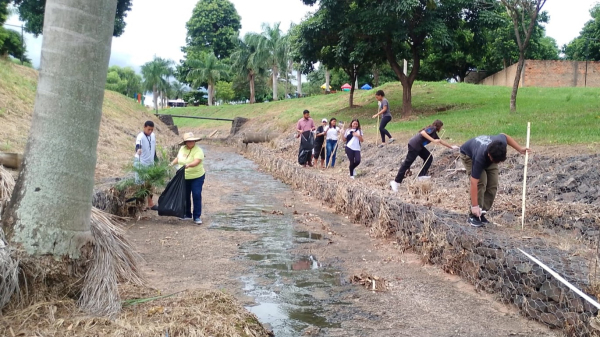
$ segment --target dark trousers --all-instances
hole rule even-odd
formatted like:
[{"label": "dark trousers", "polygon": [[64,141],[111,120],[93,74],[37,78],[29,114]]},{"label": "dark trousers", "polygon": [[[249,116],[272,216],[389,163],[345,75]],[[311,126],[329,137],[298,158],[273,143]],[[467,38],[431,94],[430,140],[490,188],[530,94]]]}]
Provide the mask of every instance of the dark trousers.
[{"label": "dark trousers", "polygon": [[[194,179],[186,179],[186,217],[191,217],[194,219],[200,218],[202,213],[202,192],[203,186],[205,179],[205,174],[204,176]],[[190,196],[193,200],[193,215],[192,212],[192,202]]]},{"label": "dark trousers", "polygon": [[314,158],[317,159],[320,157],[322,158],[320,159],[325,159],[325,150],[326,150],[323,145],[323,143],[317,143],[315,144],[314,153]]},{"label": "dark trousers", "polygon": [[360,164],[361,160],[361,152],[359,151],[355,151],[347,147],[346,146],[345,151],[349,160],[349,166],[350,176],[354,176],[354,169]]},{"label": "dark trousers", "polygon": [[428,170],[432,164],[433,158],[428,150],[424,147],[420,150],[414,150],[409,144],[407,156],[401,166],[395,179],[396,183],[400,183],[403,181],[405,174],[410,168],[413,163],[417,157],[421,157],[425,162],[423,168],[419,174],[419,176],[423,176],[427,175]]},{"label": "dark trousers", "polygon": [[383,144],[384,142],[385,144],[385,137],[387,134],[388,138],[392,138],[391,134],[385,129],[387,125],[392,119],[392,117],[390,116],[386,116],[382,118],[380,124],[379,129]]}]

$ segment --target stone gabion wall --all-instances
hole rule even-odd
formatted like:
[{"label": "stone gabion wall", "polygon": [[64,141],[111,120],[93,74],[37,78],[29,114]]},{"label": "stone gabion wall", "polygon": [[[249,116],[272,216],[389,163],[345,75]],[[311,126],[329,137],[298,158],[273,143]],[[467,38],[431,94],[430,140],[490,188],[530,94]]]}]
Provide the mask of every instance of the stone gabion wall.
[{"label": "stone gabion wall", "polygon": [[536,257],[593,298],[595,285],[590,283],[590,262],[580,256],[570,256],[568,252],[555,248],[541,238],[524,238],[511,229],[475,228],[467,226],[465,215],[453,213],[446,210],[408,204],[362,184],[359,180],[333,188],[314,170],[309,170],[282,158],[272,151],[260,145],[249,144],[245,154],[275,177],[294,187],[308,191],[319,191],[315,196],[356,222],[366,225],[375,236],[394,237],[404,247],[422,255],[427,262],[439,266],[447,272],[459,275],[480,290],[497,295],[502,302],[515,304],[525,316],[543,323],[552,328],[560,329],[568,336],[600,336],[600,331],[593,328],[598,310],[523,255],[518,248]]}]

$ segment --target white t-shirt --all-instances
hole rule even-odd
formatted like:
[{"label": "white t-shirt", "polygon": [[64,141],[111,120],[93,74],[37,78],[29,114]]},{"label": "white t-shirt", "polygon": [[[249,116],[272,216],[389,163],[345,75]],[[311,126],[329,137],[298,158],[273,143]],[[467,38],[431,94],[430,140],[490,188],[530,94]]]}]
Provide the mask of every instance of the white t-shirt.
[{"label": "white t-shirt", "polygon": [[[353,136],[347,143],[346,146],[350,149],[356,151],[360,151],[361,149],[360,140],[356,137]],[[345,137],[346,137],[353,132],[357,131],[356,129],[348,129],[345,133]],[[358,133],[362,136],[363,135],[362,130],[358,130]]]},{"label": "white t-shirt", "polygon": [[329,140],[337,140],[338,138],[340,128],[336,126],[335,128],[326,127],[325,132],[326,130],[326,139]]},{"label": "white t-shirt", "polygon": [[139,156],[140,164],[147,166],[153,165],[156,151],[156,138],[153,132],[149,137],[144,132],[140,132],[136,139],[136,148],[139,144],[142,151]]}]

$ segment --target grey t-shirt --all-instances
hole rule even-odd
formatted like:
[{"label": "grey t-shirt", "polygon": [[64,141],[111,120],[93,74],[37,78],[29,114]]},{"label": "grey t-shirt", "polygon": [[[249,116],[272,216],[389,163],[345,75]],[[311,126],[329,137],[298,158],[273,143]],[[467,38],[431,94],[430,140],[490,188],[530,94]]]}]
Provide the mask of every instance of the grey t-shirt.
[{"label": "grey t-shirt", "polygon": [[384,107],[384,106],[388,108],[387,109],[386,112],[382,114],[382,117],[391,117],[391,114],[388,100],[385,98],[384,97],[380,103],[379,101],[379,108],[380,112]]},{"label": "grey t-shirt", "polygon": [[439,139],[436,128],[431,126],[422,130],[410,139],[408,145],[413,149],[419,152],[422,148],[430,143],[430,141],[424,137],[421,133],[421,131],[425,131],[428,135],[434,139]]},{"label": "grey t-shirt", "polygon": [[489,158],[487,149],[490,143],[494,141],[498,141],[502,142],[504,146],[507,146],[507,139],[505,135],[501,134],[500,135],[490,136],[479,136],[471,139],[464,143],[460,148],[460,153],[464,154],[470,157],[472,161],[471,177],[479,180],[484,169],[490,166],[492,162]]}]

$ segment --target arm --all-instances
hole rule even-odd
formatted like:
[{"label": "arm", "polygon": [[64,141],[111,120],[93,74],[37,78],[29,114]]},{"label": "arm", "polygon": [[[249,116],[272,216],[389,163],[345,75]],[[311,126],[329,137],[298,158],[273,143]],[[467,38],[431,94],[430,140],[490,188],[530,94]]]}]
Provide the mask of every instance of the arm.
[{"label": "arm", "polygon": [[510,136],[506,134],[502,133],[500,134],[504,135],[507,139],[507,144],[513,148],[517,151],[522,154],[524,154],[527,152],[531,152],[531,150],[527,148],[523,147],[522,147]]},{"label": "arm", "polygon": [[174,165],[178,164],[178,157],[177,157],[171,162],[170,166],[174,166]]},{"label": "arm", "polygon": [[481,215],[480,208],[478,204],[478,185],[479,179],[473,178],[471,175],[470,180],[470,193],[471,207],[471,213],[475,216],[479,217]]},{"label": "arm", "polygon": [[381,115],[387,112],[388,107],[386,104],[378,113],[372,116],[373,118],[377,118],[376,117]]},{"label": "arm", "polygon": [[362,133],[358,131],[354,131],[353,134],[353,136],[355,136],[360,140],[358,141],[363,142],[363,138]]},{"label": "arm", "polygon": [[200,159],[196,159],[189,164],[185,165],[186,170],[188,168],[192,168],[197,166],[203,161]]}]

